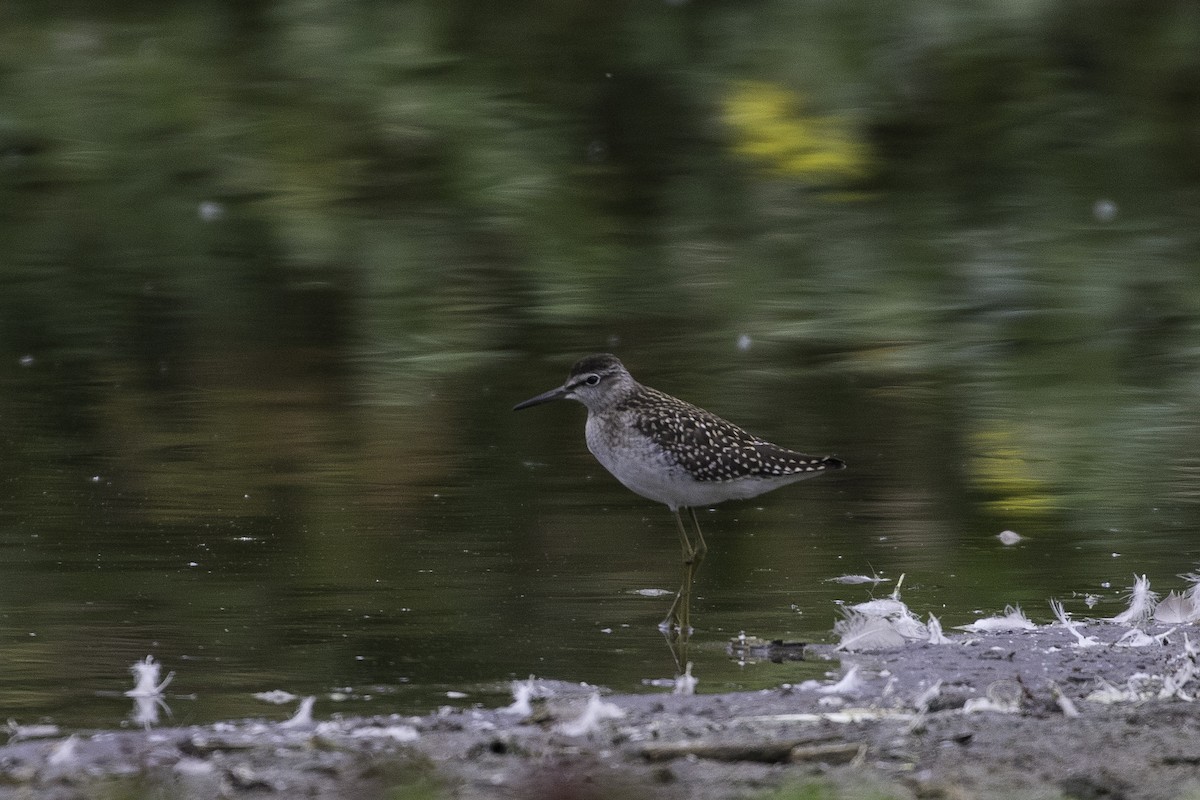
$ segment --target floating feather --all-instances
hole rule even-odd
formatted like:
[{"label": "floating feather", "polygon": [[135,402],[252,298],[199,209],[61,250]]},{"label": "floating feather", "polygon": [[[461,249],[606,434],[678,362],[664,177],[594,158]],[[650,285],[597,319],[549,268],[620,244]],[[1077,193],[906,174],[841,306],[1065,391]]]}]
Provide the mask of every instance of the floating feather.
[{"label": "floating feather", "polygon": [[998,534],[996,538],[1005,546],[1012,546],[1022,541],[1023,537],[1011,530],[1006,530]]},{"label": "floating feather", "polygon": [[124,693],[126,697],[156,697],[161,695],[163,691],[173,680],[175,673],[171,671],[160,683],[161,664],[155,661],[153,656],[147,655],[143,661],[136,662],[129,668],[135,677],[135,688]]},{"label": "floating feather", "polygon": [[878,584],[884,582],[890,582],[890,580],[876,575],[869,576],[865,575],[848,575],[850,574],[827,579],[827,582],[831,582],[845,585]]}]

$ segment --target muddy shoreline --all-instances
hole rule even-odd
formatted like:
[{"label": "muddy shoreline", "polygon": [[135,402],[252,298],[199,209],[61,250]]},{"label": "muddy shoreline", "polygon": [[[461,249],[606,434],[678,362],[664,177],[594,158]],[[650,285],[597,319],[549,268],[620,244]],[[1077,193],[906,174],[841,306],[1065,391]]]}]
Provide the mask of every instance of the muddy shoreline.
[{"label": "muddy shoreline", "polygon": [[107,731],[13,741],[0,748],[0,799],[52,800],[117,796],[191,798],[262,797],[364,798],[402,796],[407,785],[416,796],[491,798],[655,796],[714,800],[767,795],[777,787],[820,782],[850,797],[1113,798],[1160,800],[1200,796],[1200,706],[1191,701],[1200,691],[1199,656],[1191,643],[1200,633],[1191,627],[1147,626],[1146,634],[1168,634],[1136,648],[1117,644],[1125,628],[1089,624],[1087,645],[1060,624],[1017,633],[954,634],[946,644],[912,643],[877,653],[835,654],[830,646],[812,646],[808,659],[830,658],[830,680],[755,692],[707,695],[618,695],[549,680],[526,685],[530,707],[447,709],[425,716],[321,720],[285,724],[248,721],[146,731]]}]

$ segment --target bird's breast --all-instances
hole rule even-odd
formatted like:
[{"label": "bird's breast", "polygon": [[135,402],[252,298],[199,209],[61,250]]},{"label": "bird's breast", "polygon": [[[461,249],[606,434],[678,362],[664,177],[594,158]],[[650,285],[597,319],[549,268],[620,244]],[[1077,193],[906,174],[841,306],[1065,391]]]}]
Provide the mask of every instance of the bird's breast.
[{"label": "bird's breast", "polygon": [[685,504],[680,491],[681,487],[696,483],[689,473],[676,463],[664,449],[630,424],[622,424],[621,420],[589,414],[586,429],[587,446],[599,462],[626,487],[640,495],[675,508]]}]

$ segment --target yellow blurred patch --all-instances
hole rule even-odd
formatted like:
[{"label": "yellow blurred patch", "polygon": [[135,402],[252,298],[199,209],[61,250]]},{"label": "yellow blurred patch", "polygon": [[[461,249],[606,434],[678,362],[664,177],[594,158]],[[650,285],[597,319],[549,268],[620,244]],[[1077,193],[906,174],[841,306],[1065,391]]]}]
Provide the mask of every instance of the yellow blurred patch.
[{"label": "yellow blurred patch", "polygon": [[992,496],[986,503],[991,509],[1011,514],[1040,515],[1053,509],[1054,503],[1050,487],[1031,475],[1025,456],[1015,444],[1012,432],[1005,430],[982,431],[973,436],[973,452],[969,465],[971,478],[976,487]]},{"label": "yellow blurred patch", "polygon": [[850,127],[842,119],[806,114],[801,96],[776,85],[764,82],[743,82],[736,85],[724,101],[724,118],[734,134],[736,152],[761,163],[775,173],[816,183],[828,183],[860,179],[867,174],[869,166],[868,147],[856,138]]}]

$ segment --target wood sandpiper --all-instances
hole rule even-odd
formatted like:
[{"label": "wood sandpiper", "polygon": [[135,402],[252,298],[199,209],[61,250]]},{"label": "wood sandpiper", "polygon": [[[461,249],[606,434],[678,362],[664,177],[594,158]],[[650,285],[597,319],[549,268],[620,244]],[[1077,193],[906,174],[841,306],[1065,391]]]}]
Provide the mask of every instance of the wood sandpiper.
[{"label": "wood sandpiper", "polygon": [[[600,463],[626,487],[642,496],[667,505],[675,517],[682,548],[686,581],[662,626],[687,630],[687,588],[707,548],[694,509],[733,499],[747,499],[794,482],[846,467],[837,457],[805,455],[766,441],[705,410],[637,382],[616,356],[598,353],[577,361],[563,385],[513,406],[515,411],[562,398],[579,401],[587,407],[586,438],[588,448]],[[695,531],[694,542],[686,530],[679,510],[688,508]]]}]

